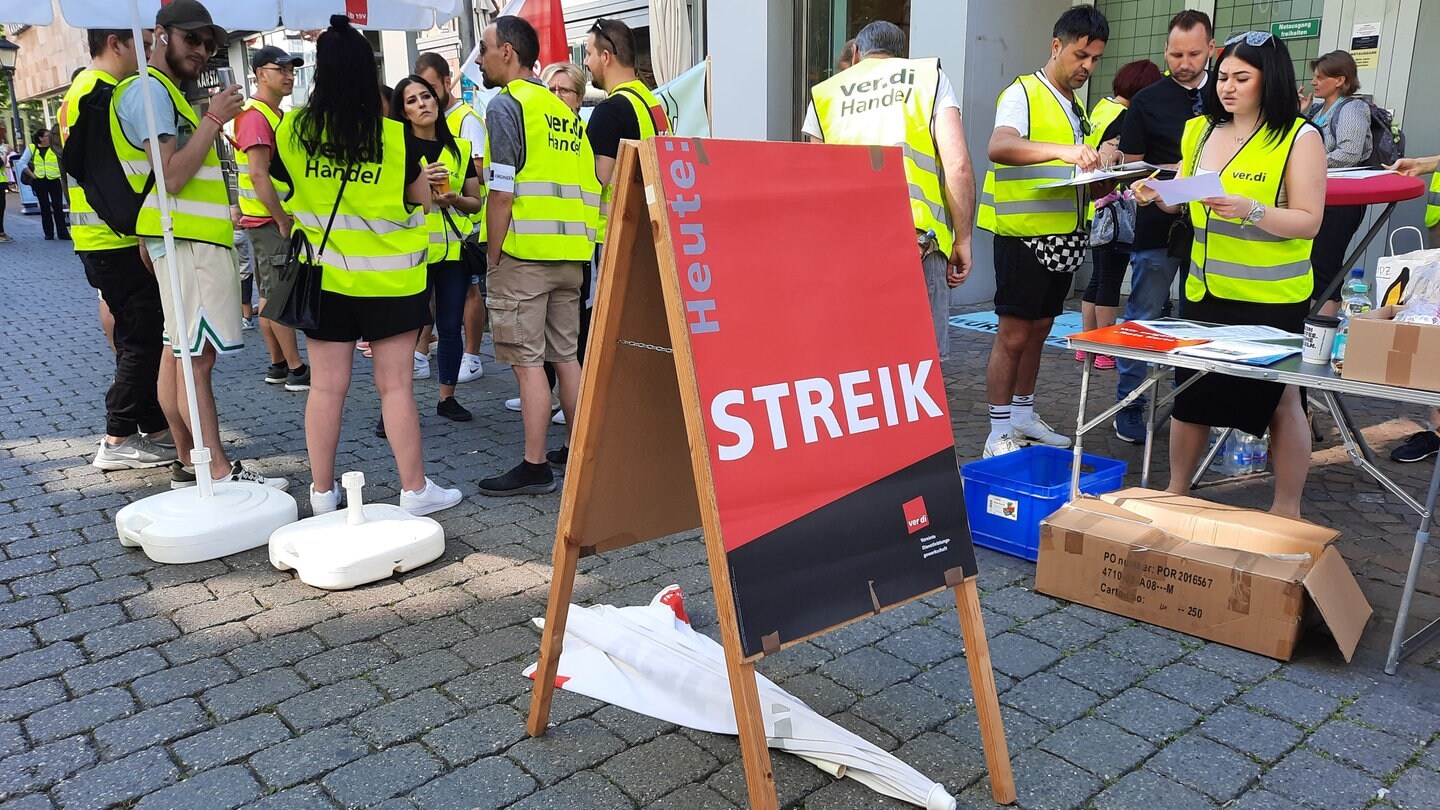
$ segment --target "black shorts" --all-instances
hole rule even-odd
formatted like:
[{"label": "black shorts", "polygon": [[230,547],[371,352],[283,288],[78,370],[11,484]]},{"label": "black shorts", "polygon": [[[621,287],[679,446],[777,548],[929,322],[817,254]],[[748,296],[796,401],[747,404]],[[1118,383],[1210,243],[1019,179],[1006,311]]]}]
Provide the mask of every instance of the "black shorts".
[{"label": "black shorts", "polygon": [[1056,317],[1063,312],[1065,302],[1073,288],[1074,272],[1052,272],[1042,264],[1021,237],[994,235],[994,256],[996,287],[994,301],[996,313],[1034,320]]},{"label": "black shorts", "polygon": [[319,329],[304,330],[308,339],[334,342],[377,341],[400,334],[417,330],[432,323],[433,317],[430,308],[430,292],[428,288],[412,296],[394,297],[356,297],[322,290],[318,315]]}]

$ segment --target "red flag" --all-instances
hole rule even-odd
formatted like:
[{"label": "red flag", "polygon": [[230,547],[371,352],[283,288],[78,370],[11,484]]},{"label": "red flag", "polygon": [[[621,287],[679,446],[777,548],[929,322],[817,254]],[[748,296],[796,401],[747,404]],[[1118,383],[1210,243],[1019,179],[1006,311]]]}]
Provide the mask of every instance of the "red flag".
[{"label": "red flag", "polygon": [[562,4],[562,0],[512,0],[502,10],[500,16],[513,15],[520,16],[530,22],[537,32],[540,45],[539,62],[541,66],[570,60],[570,53],[566,33]]}]

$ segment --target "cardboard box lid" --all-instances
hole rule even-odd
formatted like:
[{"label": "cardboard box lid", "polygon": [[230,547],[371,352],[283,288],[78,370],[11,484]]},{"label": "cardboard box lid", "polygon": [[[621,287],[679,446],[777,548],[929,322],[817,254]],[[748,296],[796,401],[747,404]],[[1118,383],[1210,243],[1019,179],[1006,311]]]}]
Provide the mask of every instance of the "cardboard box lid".
[{"label": "cardboard box lid", "polygon": [[1331,633],[1347,663],[1351,661],[1369,618],[1373,611],[1339,551],[1332,546],[1326,549],[1304,579],[1305,589],[1317,607],[1323,621]]},{"label": "cardboard box lid", "polygon": [[1340,537],[1338,531],[1312,523],[1282,517],[1246,508],[1214,503],[1193,497],[1136,487],[1101,495],[1103,500],[1145,517],[1161,528],[1193,541],[1268,555],[1281,554],[1310,554],[1314,563],[1326,546]]}]

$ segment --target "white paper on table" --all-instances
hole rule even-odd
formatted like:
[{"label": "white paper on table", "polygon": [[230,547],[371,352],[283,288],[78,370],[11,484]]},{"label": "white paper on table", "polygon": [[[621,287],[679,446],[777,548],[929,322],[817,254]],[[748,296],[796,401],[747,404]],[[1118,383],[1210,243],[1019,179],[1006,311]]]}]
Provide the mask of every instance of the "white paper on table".
[{"label": "white paper on table", "polygon": [[1220,340],[1200,345],[1177,348],[1173,353],[1198,358],[1252,364],[1267,365],[1278,360],[1301,351],[1298,346],[1288,346],[1270,343],[1258,343],[1235,340]]},{"label": "white paper on table", "polygon": [[1393,174],[1397,174],[1394,170],[1378,169],[1366,167],[1351,167],[1349,168],[1332,168],[1327,170],[1327,177],[1343,179],[1363,179]]},{"label": "white paper on table", "polygon": [[1148,180],[1145,185],[1159,193],[1164,203],[1168,205],[1176,205],[1206,199],[1225,196],[1226,192],[1221,181],[1219,173],[1207,173],[1194,176],[1180,177],[1170,180]]}]

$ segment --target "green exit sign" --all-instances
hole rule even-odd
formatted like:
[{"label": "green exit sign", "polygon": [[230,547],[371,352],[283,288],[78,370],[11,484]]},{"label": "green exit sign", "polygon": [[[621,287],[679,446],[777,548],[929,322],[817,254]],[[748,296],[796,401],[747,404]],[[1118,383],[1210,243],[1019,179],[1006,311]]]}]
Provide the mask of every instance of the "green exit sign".
[{"label": "green exit sign", "polygon": [[1303,19],[1272,23],[1271,32],[1275,37],[1286,40],[1319,37],[1321,19],[1315,18]]}]

